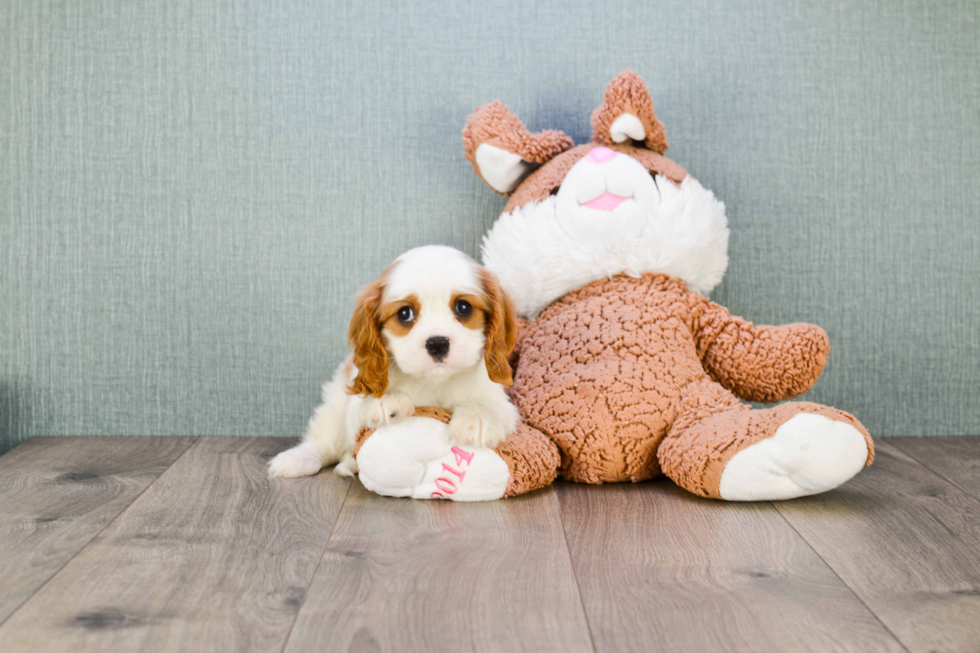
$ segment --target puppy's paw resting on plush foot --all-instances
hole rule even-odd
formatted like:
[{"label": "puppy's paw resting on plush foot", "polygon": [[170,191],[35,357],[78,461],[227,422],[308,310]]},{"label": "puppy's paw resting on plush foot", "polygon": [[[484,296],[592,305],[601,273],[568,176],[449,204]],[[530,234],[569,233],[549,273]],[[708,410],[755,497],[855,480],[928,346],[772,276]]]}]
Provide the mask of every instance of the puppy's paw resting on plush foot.
[{"label": "puppy's paw resting on plush foot", "polygon": [[504,440],[506,436],[503,424],[493,412],[481,406],[462,406],[455,409],[449,424],[450,433],[454,439],[462,444],[477,447],[494,448]]},{"label": "puppy's paw resting on plush foot", "polygon": [[309,442],[302,443],[277,455],[269,462],[268,469],[269,478],[296,478],[315,475],[322,467],[322,457],[316,446]]},{"label": "puppy's paw resting on plush foot", "polygon": [[394,422],[412,415],[415,409],[412,399],[405,392],[392,392],[379,398],[370,396],[364,400],[361,415],[363,425],[374,428]]},{"label": "puppy's paw resting on plush foot", "polygon": [[720,498],[737,501],[782,500],[821,493],[836,488],[857,474],[865,465],[868,455],[868,447],[864,435],[850,424],[817,414],[803,413],[794,416],[781,425],[772,437],[758,442],[735,454],[727,464],[721,476],[719,487]]}]

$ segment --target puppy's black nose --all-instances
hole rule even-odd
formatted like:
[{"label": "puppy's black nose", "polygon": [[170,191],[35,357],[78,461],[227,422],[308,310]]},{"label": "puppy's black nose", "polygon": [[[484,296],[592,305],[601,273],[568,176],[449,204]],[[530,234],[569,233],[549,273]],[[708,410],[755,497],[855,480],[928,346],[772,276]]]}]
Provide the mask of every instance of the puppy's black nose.
[{"label": "puppy's black nose", "polygon": [[441,361],[448,353],[450,345],[450,341],[448,337],[440,336],[434,336],[427,339],[425,343],[425,347],[428,353],[437,361]]}]

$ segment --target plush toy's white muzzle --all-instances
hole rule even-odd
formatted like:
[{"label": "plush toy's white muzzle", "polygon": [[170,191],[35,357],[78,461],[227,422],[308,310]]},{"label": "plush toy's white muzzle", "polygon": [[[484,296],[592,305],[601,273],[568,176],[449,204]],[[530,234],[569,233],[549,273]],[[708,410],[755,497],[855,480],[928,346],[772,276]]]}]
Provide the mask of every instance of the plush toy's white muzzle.
[{"label": "plush toy's white muzzle", "polygon": [[639,238],[649,216],[659,208],[660,194],[652,176],[640,163],[628,155],[603,147],[599,147],[592,150],[572,167],[563,181],[557,194],[557,212],[562,222],[570,232],[585,238],[612,245],[623,238]]}]

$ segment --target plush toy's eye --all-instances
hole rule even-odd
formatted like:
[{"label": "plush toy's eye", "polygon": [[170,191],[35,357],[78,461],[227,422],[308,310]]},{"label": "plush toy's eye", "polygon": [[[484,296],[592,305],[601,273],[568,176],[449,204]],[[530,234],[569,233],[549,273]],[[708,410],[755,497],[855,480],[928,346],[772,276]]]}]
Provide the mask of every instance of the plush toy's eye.
[{"label": "plush toy's eye", "polygon": [[464,300],[460,299],[455,302],[454,310],[456,314],[460,317],[466,317],[472,314],[473,308],[471,304]]},{"label": "plush toy's eye", "polygon": [[409,306],[400,308],[396,315],[397,319],[402,323],[408,323],[412,322],[415,318],[415,312],[413,308]]}]

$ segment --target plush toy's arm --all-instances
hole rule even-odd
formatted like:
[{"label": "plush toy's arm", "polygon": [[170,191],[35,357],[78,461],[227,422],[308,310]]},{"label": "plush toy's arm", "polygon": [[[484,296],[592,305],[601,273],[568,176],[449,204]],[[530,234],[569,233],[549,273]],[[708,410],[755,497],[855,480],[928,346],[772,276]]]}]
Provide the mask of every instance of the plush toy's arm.
[{"label": "plush toy's arm", "polygon": [[799,396],[809,390],[820,376],[829,355],[830,345],[826,333],[818,326],[802,323],[774,326],[757,326],[739,317],[730,315],[727,309],[692,292],[689,300],[692,305],[692,327],[699,356],[705,369],[712,378],[742,398],[749,400],[770,403]]}]

